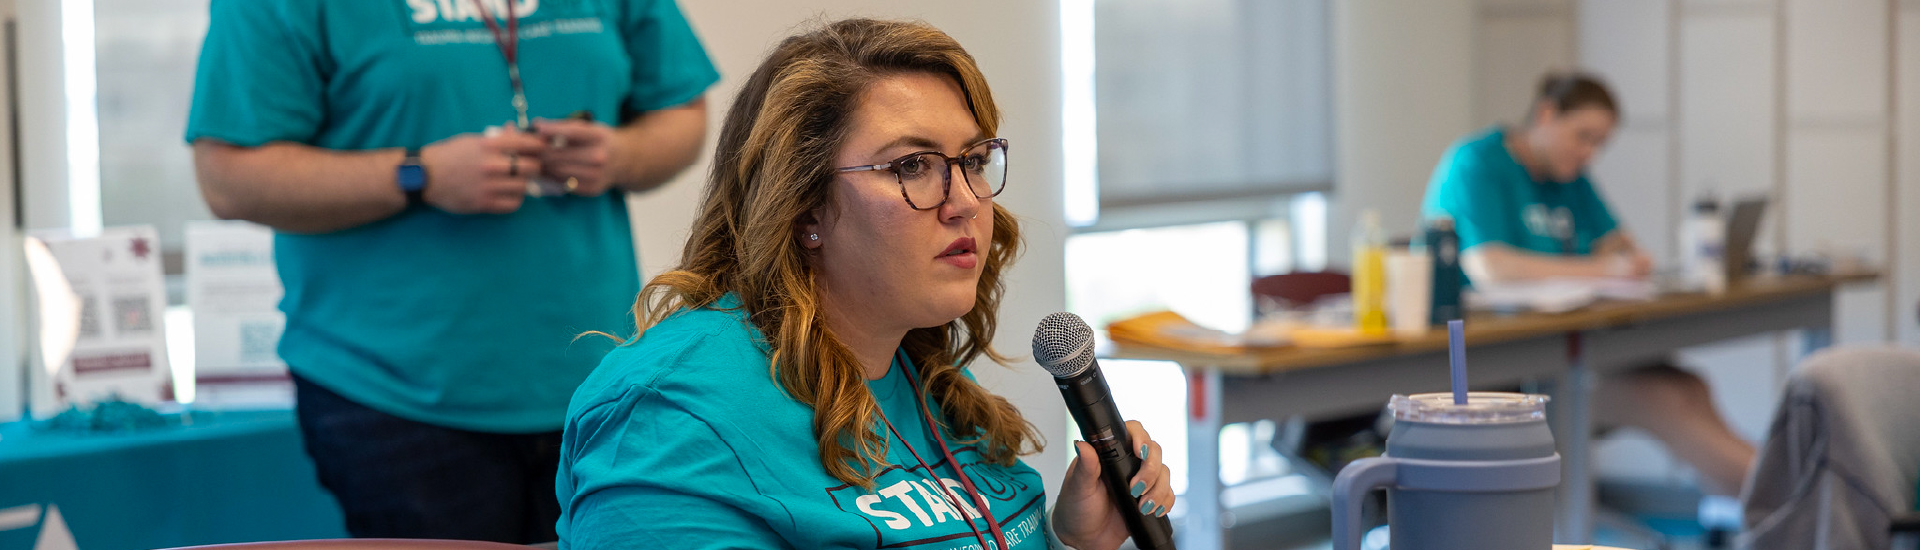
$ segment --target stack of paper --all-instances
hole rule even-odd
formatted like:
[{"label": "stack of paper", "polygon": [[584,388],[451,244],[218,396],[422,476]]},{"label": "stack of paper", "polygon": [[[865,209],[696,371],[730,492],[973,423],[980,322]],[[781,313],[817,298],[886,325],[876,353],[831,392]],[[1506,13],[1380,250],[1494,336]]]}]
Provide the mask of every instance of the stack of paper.
[{"label": "stack of paper", "polygon": [[1643,301],[1654,299],[1658,294],[1658,289],[1652,281],[1637,279],[1592,278],[1557,278],[1534,281],[1492,284],[1477,283],[1467,296],[1468,306],[1474,309],[1504,311],[1530,311],[1548,313],[1559,313],[1579,309],[1600,300]]}]

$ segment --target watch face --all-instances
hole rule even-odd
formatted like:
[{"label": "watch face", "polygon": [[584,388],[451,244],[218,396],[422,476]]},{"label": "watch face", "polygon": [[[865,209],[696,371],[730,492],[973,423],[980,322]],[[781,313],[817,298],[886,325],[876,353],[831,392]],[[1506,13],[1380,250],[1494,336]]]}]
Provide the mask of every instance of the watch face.
[{"label": "watch face", "polygon": [[404,164],[397,167],[397,176],[398,184],[403,191],[411,192],[422,190],[426,183],[426,174],[423,166],[415,164]]}]

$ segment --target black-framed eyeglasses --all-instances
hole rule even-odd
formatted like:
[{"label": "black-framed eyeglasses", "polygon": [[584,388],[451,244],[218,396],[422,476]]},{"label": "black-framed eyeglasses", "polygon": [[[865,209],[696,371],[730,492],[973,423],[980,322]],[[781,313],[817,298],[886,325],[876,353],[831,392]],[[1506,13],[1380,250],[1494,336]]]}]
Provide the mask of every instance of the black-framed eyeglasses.
[{"label": "black-framed eyeglasses", "polygon": [[838,168],[839,173],[867,171],[887,171],[893,173],[909,206],[915,210],[930,210],[940,207],[948,200],[950,193],[952,166],[958,165],[969,190],[976,198],[986,199],[996,196],[1004,190],[1007,167],[1007,142],[1005,138],[990,138],[969,146],[956,158],[934,151],[922,151],[908,154],[882,164]]}]

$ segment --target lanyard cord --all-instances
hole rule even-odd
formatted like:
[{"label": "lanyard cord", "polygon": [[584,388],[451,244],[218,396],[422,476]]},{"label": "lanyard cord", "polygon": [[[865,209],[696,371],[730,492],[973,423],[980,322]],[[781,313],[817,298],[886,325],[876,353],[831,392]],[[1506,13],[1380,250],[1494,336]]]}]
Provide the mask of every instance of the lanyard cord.
[{"label": "lanyard cord", "polygon": [[[955,508],[955,512],[961,514],[970,531],[980,544],[983,550],[988,548],[988,544],[983,536],[970,520],[964,518],[964,508],[961,507],[961,503],[944,484],[940,482],[937,473],[922,459],[908,442],[900,434],[882,412],[881,418],[895,438],[899,440],[908,450],[919,464],[928,471],[928,475],[932,477],[937,490],[947,505]],[[996,528],[993,524],[991,510],[989,509],[981,515],[989,519],[989,529]],[[950,461],[956,471],[960,469],[957,464]],[[1000,540],[999,533],[995,531],[996,540]],[[1005,549],[1004,543],[998,548]]]},{"label": "lanyard cord", "polygon": [[522,130],[530,128],[530,122],[524,90],[517,61],[518,47],[518,19],[514,5],[515,0],[501,0],[504,5],[505,27],[495,21],[494,15],[486,7],[484,0],[471,0],[481,16],[482,20],[492,33],[506,63],[509,80],[513,96],[512,100],[517,116],[517,120]]},{"label": "lanyard cord", "polygon": [[[994,515],[989,505],[948,447],[926,404],[925,399],[920,393],[920,387],[913,373],[912,364],[900,351],[902,373],[906,376],[913,391],[916,403],[926,423],[930,434],[970,495],[986,521],[1000,549],[1004,550],[1008,549],[1003,530]],[[908,451],[914,454],[917,461],[924,463],[909,444]],[[893,430],[892,425],[888,422],[889,429]],[[927,466],[930,474],[933,468]],[[969,520],[969,528],[973,526]],[[907,443],[902,439],[903,444]]]}]

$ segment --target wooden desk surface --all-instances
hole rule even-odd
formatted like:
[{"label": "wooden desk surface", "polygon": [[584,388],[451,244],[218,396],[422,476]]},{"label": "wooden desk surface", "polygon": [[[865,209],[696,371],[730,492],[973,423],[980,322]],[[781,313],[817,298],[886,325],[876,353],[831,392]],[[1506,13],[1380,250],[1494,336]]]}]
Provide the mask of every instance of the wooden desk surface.
[{"label": "wooden desk surface", "polygon": [[[1846,275],[1781,277],[1753,279],[1740,284],[1717,296],[1701,293],[1671,294],[1646,302],[1602,302],[1574,311],[1556,314],[1521,314],[1513,315],[1473,314],[1466,324],[1465,340],[1469,346],[1494,344],[1578,331],[1591,330],[1762,304],[1815,294],[1832,292],[1842,285],[1874,281],[1879,275],[1866,273]],[[1116,343],[1108,356],[1119,359],[1168,360],[1188,365],[1218,367],[1231,374],[1255,375],[1343,364],[1394,356],[1443,351],[1448,347],[1446,330],[1432,330],[1420,336],[1405,337],[1391,343],[1339,348],[1303,348],[1295,347],[1253,348],[1238,353],[1220,354]]]}]

